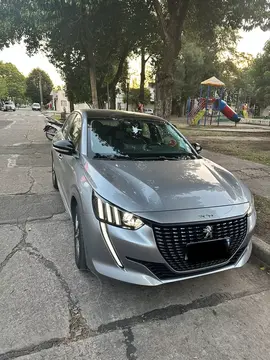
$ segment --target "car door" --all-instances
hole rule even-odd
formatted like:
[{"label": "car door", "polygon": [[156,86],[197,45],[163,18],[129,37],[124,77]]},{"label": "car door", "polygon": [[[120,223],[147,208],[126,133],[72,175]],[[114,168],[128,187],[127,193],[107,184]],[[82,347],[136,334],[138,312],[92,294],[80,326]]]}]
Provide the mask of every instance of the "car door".
[{"label": "car door", "polygon": [[72,186],[77,183],[76,169],[79,165],[80,159],[80,146],[81,142],[82,122],[82,118],[80,113],[76,113],[76,116],[72,120],[71,126],[68,129],[66,135],[66,139],[72,141],[74,145],[77,153],[72,156],[63,155],[61,160],[62,168],[62,181],[64,194],[69,205],[70,202]]},{"label": "car door", "polygon": [[[60,189],[63,193],[64,192],[63,185],[63,173],[65,173],[64,163],[63,162],[64,155],[60,154],[53,150],[53,155],[54,167],[56,175]],[[66,120],[61,130],[57,132],[54,138],[53,139],[53,143],[57,141],[67,139],[72,125],[73,121],[77,114],[77,112],[72,112]]]}]

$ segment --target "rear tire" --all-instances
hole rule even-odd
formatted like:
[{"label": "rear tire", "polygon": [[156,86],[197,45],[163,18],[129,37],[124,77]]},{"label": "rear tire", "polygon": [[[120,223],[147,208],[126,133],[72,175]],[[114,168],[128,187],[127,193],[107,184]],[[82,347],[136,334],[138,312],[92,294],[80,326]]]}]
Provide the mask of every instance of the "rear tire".
[{"label": "rear tire", "polygon": [[53,158],[52,156],[52,182],[54,189],[58,190],[58,183],[55,171],[54,163]]},{"label": "rear tire", "polygon": [[74,245],[75,261],[76,265],[79,270],[84,271],[88,270],[86,262],[85,248],[84,245],[84,236],[80,210],[78,205],[77,203],[73,211],[73,216],[74,238]]}]

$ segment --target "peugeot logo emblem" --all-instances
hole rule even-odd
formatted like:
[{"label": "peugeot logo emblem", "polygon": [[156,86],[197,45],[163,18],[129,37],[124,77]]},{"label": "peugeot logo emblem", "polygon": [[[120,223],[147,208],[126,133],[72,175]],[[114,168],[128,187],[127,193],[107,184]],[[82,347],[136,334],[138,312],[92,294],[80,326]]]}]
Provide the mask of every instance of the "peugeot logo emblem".
[{"label": "peugeot logo emblem", "polygon": [[213,227],[209,225],[207,226],[203,229],[203,237],[204,235],[203,239],[205,240],[214,238],[213,237]]}]

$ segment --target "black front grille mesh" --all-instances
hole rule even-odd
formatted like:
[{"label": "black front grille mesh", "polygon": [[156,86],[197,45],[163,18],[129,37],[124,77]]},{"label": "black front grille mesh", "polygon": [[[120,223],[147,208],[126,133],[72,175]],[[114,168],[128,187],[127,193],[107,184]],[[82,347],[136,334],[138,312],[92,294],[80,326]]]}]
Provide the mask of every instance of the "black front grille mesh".
[{"label": "black front grille mesh", "polygon": [[[184,279],[185,275],[179,274],[181,273],[174,272],[167,266],[165,264],[149,262],[139,260],[131,258],[127,258],[130,260],[141,264],[148,268],[155,276],[161,280],[168,280],[180,278],[180,277]],[[246,247],[239,249],[235,254],[230,260],[228,264],[228,265],[232,265],[236,263],[243,254],[246,249]],[[186,274],[186,277],[190,275],[197,275],[205,273],[207,271],[204,269],[200,269],[195,272],[189,273]],[[216,270],[221,267],[222,267],[222,265],[218,265],[215,267],[215,271]]]},{"label": "black front grille mesh", "polygon": [[[240,218],[224,221],[191,225],[154,225],[153,229],[157,245],[160,252],[166,261],[174,270],[179,272],[190,271],[194,271],[208,267],[218,266],[230,260],[234,256],[246,237],[247,231],[247,216],[245,216]],[[213,239],[228,238],[230,239],[229,254],[224,254],[224,258],[220,258],[212,260],[206,260],[194,262],[190,262],[185,259],[186,251],[186,244],[203,241],[204,235],[204,230],[208,225],[212,227],[213,235]]]}]

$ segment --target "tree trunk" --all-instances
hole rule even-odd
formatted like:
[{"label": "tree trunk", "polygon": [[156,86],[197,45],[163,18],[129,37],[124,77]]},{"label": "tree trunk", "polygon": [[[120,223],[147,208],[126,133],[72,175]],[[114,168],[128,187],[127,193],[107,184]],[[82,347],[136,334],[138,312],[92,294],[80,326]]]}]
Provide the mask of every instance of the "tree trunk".
[{"label": "tree trunk", "polygon": [[157,111],[157,115],[167,119],[170,117],[172,109],[173,88],[174,80],[174,75],[173,77],[174,69],[175,59],[173,55],[174,51],[166,46],[165,45],[163,55],[163,60],[161,68],[158,73],[156,78],[158,91],[157,92],[157,104],[158,102]]},{"label": "tree trunk", "polygon": [[143,104],[144,104],[145,96],[144,90],[145,84],[145,69],[146,65],[145,54],[145,49],[142,45],[141,52],[141,69],[140,80],[140,84],[139,101]]},{"label": "tree trunk", "polygon": [[96,74],[95,65],[93,64],[92,63],[89,67],[90,87],[91,86],[92,104],[93,108],[98,109],[99,107],[98,99],[97,88]]},{"label": "tree trunk", "polygon": [[111,88],[110,91],[110,108],[112,109],[116,109],[116,90],[115,88]]},{"label": "tree trunk", "polygon": [[[186,19],[191,0],[169,0],[161,2],[160,0],[151,0],[159,20],[161,33],[163,40],[163,51],[162,62],[159,75],[158,73],[158,84],[157,84],[159,91],[158,105],[159,109],[158,115],[168,118],[171,114],[172,102],[172,98],[174,78],[173,73],[174,75],[175,62],[181,49],[181,38],[185,19]],[[161,5],[167,3],[167,9]]]}]

